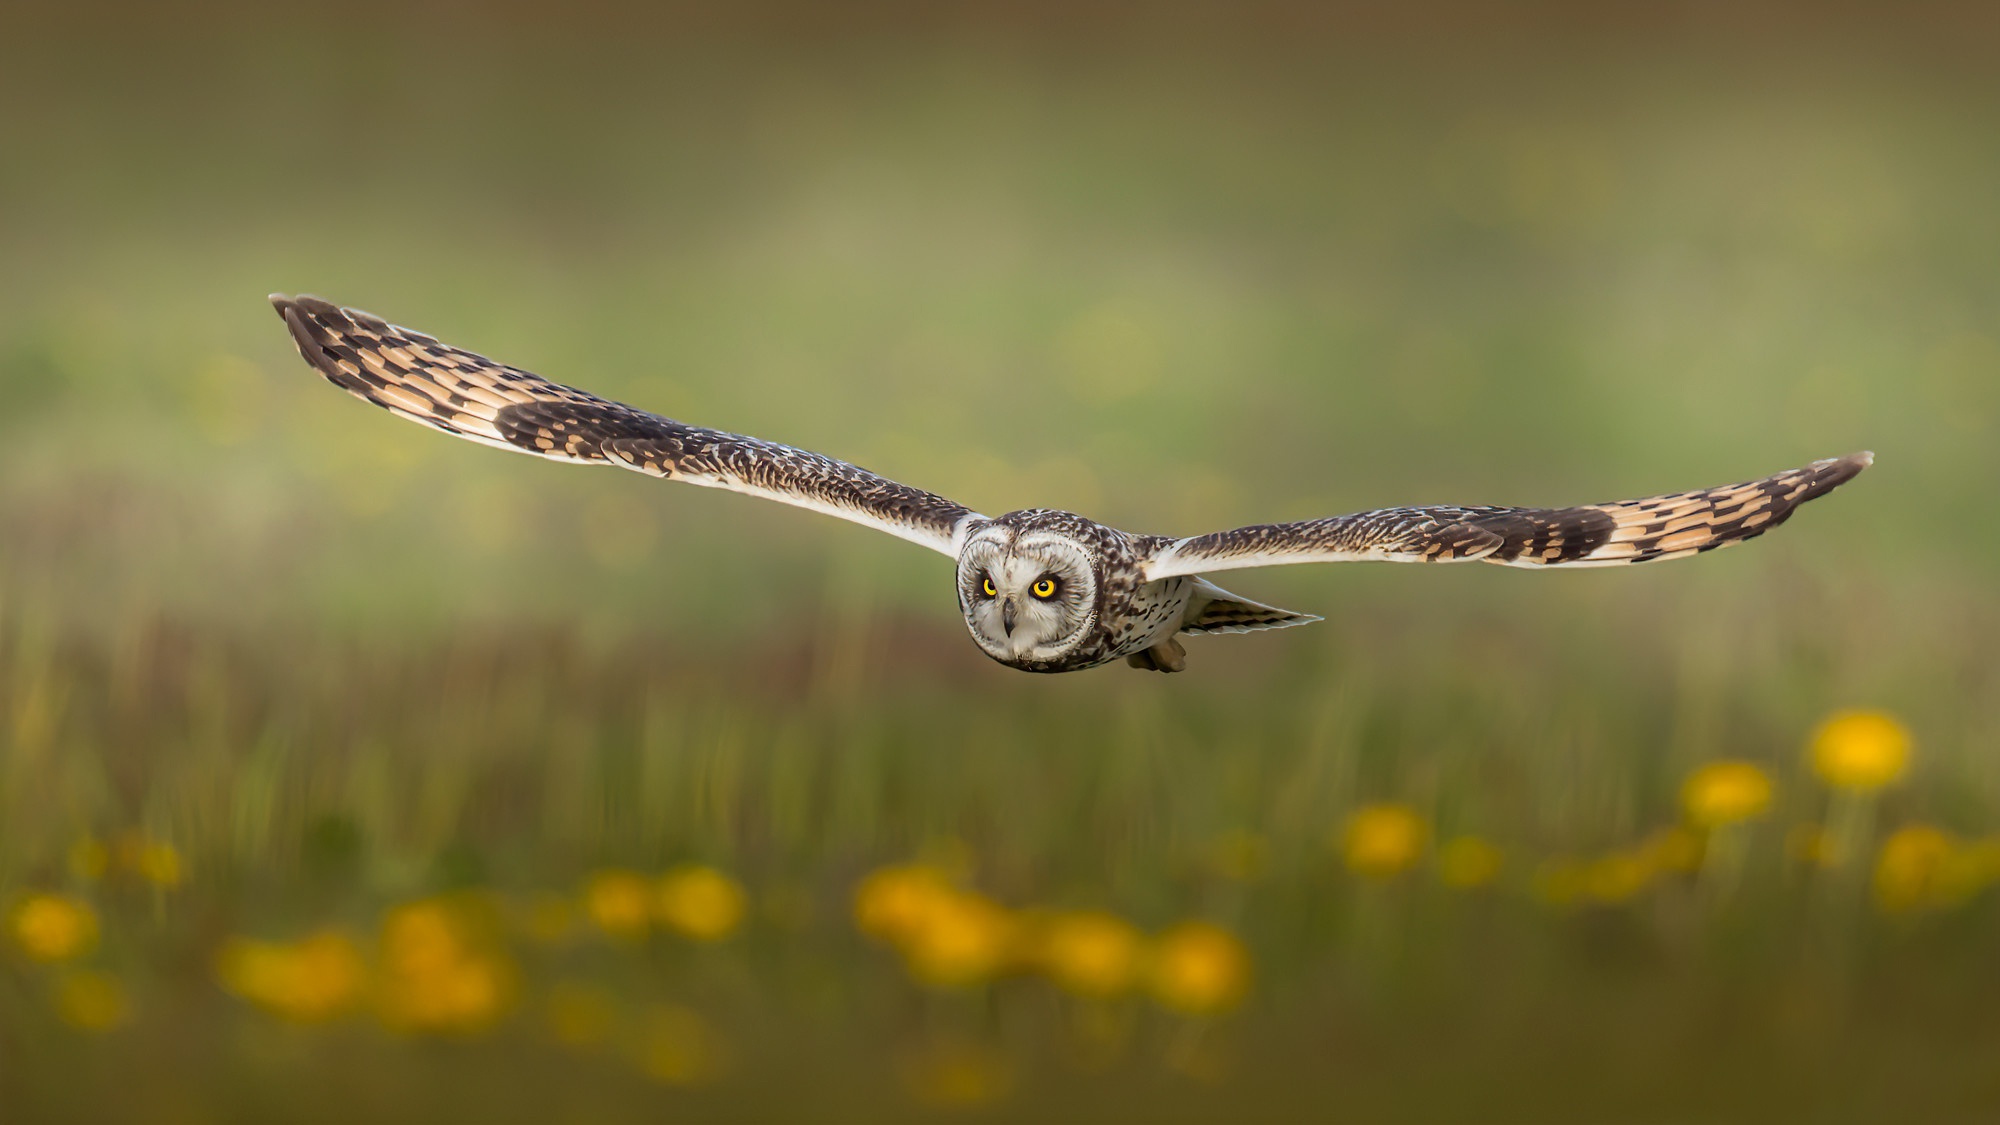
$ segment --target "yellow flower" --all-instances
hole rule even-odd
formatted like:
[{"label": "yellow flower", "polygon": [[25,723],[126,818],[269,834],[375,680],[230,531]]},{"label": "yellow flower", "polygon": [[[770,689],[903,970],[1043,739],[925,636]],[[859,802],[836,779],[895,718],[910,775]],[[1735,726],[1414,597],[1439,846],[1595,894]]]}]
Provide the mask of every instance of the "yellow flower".
[{"label": "yellow flower", "polygon": [[119,838],[116,847],[117,861],[122,868],[156,885],[169,888],[179,885],[184,876],[184,865],[179,852],[169,843],[151,838],[141,832],[132,831]]},{"label": "yellow flower", "polygon": [[913,864],[885,867],[872,872],[856,889],[853,906],[856,925],[865,933],[885,941],[900,942],[929,916],[936,904],[956,893],[950,879],[934,867]]},{"label": "yellow flower", "polygon": [[1703,765],[1690,774],[1682,788],[1682,802],[1689,819],[1699,826],[1712,828],[1757,818],[1767,811],[1773,796],[1773,785],[1767,774],[1755,764],[1738,760],[1724,760]]},{"label": "yellow flower", "polygon": [[355,944],[345,933],[330,930],[314,934],[292,944],[266,943],[236,937],[225,944],[217,960],[217,973],[225,989],[285,1019],[301,1023],[324,1022],[346,1013],[360,999],[367,982],[366,968]]},{"label": "yellow flower", "polygon": [[989,1104],[1004,1098],[1012,1089],[1014,1081],[1013,1066],[1007,1056],[991,1048],[965,1043],[948,1043],[931,1048],[909,1059],[902,1068],[904,1084],[912,1096],[922,1102],[945,1107],[965,1107]]},{"label": "yellow flower", "polygon": [[1504,855],[1496,845],[1479,837],[1467,835],[1454,838],[1440,846],[1437,857],[1438,878],[1446,885],[1458,889],[1473,889],[1490,883],[1499,875],[1504,863]]},{"label": "yellow flower", "polygon": [[1344,854],[1347,867],[1358,874],[1372,878],[1389,878],[1408,870],[1422,854],[1428,833],[1425,823],[1416,811],[1407,805],[1389,803],[1366,806],[1356,811],[1349,819],[1344,836]]},{"label": "yellow flower", "polygon": [[1613,904],[1626,901],[1634,897],[1645,888],[1652,876],[1652,871],[1642,856],[1623,853],[1613,853],[1596,859],[1583,872],[1584,885],[1591,897],[1602,903]]},{"label": "yellow flower", "polygon": [[1131,924],[1109,913],[1091,911],[1056,915],[1043,925],[1042,960],[1052,978],[1063,988],[1082,995],[1111,996],[1130,988],[1139,970],[1143,944],[1141,935]]},{"label": "yellow flower", "polygon": [[712,942],[726,938],[738,928],[744,915],[746,896],[739,883],[711,867],[687,865],[668,872],[659,884],[657,905],[662,921],[685,936],[701,941]]},{"label": "yellow flower", "polygon": [[1006,963],[1013,950],[1016,927],[1009,913],[985,897],[970,893],[954,893],[934,900],[902,939],[902,948],[910,973],[925,983],[942,987],[960,987],[975,984],[990,977]]},{"label": "yellow flower", "polygon": [[108,1031],[127,1022],[130,1017],[130,1005],[125,989],[115,978],[101,972],[82,971],[66,974],[56,986],[54,1005],[58,1016],[66,1023],[81,1030],[97,1032]]},{"label": "yellow flower", "polygon": [[607,935],[620,940],[636,940],[645,936],[650,925],[654,895],[651,883],[638,872],[621,869],[608,869],[593,874],[584,888],[583,901],[585,913],[598,928]]},{"label": "yellow flower", "polygon": [[660,1005],[649,1011],[640,1048],[640,1063],[649,1077],[668,1085],[695,1085],[710,1081],[718,1075],[724,1061],[721,1040],[697,1012],[679,1005]]},{"label": "yellow flower", "polygon": [[614,996],[601,986],[579,981],[559,981],[550,988],[547,1003],[547,1014],[550,1030],[559,1042],[574,1047],[588,1046],[603,1041],[617,1022],[617,1006]]},{"label": "yellow flower", "polygon": [[1879,852],[1874,873],[1874,888],[1877,904],[1887,913],[1904,913],[1929,904],[1940,889],[1940,879],[1955,850],[1955,841],[1943,831],[1929,825],[1910,825],[1897,830],[1884,841]]},{"label": "yellow flower", "polygon": [[489,942],[467,902],[430,898],[401,906],[386,916],[382,930],[380,972],[377,982],[378,1012],[386,1026],[406,1031],[466,1034],[484,1030],[498,1020],[512,1003],[517,975],[512,962]]},{"label": "yellow flower", "polygon": [[1165,1007],[1190,1015],[1202,1015],[1226,1010],[1240,1002],[1247,990],[1250,973],[1250,958],[1239,940],[1221,928],[1205,922],[1189,921],[1165,931],[1155,940],[1149,964],[1149,983],[1154,998]]},{"label": "yellow flower", "polygon": [[80,956],[94,948],[98,940],[99,926],[97,914],[89,904],[69,897],[51,893],[30,893],[15,905],[8,918],[8,930],[16,945],[31,959],[44,962],[57,962]]},{"label": "yellow flower", "polygon": [[1830,786],[1864,792],[1875,791],[1897,781],[1906,770],[1913,746],[1912,734],[1894,716],[1882,711],[1851,710],[1834,714],[1816,730],[1809,749],[1812,766],[1819,777]]},{"label": "yellow flower", "polygon": [[1654,832],[1639,848],[1647,864],[1656,870],[1689,873],[1699,870],[1705,857],[1706,841],[1703,834],[1683,826],[1674,826]]},{"label": "yellow flower", "polygon": [[1536,868],[1531,881],[1531,891],[1537,899],[1550,906],[1567,907],[1572,905],[1588,890],[1589,874],[1587,865],[1575,859],[1560,856],[1546,859]]}]

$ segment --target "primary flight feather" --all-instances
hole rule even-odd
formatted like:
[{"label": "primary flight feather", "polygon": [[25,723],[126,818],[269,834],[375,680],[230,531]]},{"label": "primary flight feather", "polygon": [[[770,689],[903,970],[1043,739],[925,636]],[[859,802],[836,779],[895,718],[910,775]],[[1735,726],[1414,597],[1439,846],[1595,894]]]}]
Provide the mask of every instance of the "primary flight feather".
[{"label": "primary flight feather", "polygon": [[585,393],[312,296],[270,297],[307,362],[332,384],[409,420],[473,441],[556,460],[613,465],[672,480],[737,491],[837,516],[928,547],[957,560],[959,606],[974,641],[993,660],[1025,671],[1058,672],[1094,667],[1123,657],[1136,667],[1179,672],[1185,654],[1175,635],[1254,631],[1320,620],[1237,597],[1201,577],[1222,570],[1296,563],[1374,560],[1405,562],[1480,561],[1525,568],[1623,565],[1682,557],[1754,538],[1787,520],[1798,506],[1848,481],[1873,461],[1869,452],[1826,460],[1740,484],[1620,502],[1551,509],[1491,506],[1390,508],[1293,523],[1254,525],[1187,538],[1130,534],[1070,512],[1032,508],[994,518],[830,457],[763,440],[694,426]]}]

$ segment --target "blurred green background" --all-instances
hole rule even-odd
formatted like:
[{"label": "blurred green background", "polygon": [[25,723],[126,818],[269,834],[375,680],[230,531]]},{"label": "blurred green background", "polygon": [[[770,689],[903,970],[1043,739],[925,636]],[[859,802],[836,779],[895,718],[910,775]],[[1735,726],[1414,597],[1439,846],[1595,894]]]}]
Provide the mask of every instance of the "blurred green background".
[{"label": "blurred green background", "polygon": [[[1033,1119],[1875,1119],[1994,1109],[1996,863],[1914,908],[1881,891],[1894,831],[1934,827],[1972,870],[2000,825],[2000,441],[2000,20],[1971,6],[1371,7],[771,7],[432,5],[9,7],[0,49],[0,907],[16,902],[0,974],[0,1094],[21,1119],[536,1118],[581,1121],[984,1114]],[[1580,503],[1719,484],[1869,447],[1878,467],[1750,547],[1659,568],[1532,575],[1486,567],[1287,568],[1235,576],[1234,590],[1328,617],[1316,627],[1192,642],[1187,675],[1016,676],[964,638],[944,559],[858,527],[731,495],[511,457],[405,425],[318,382],[262,298],[308,291],[643,408],[838,455],[986,511],[1065,506],[1133,531],[1179,533],[1403,503]],[[851,892],[869,869],[915,859],[1007,909],[1112,911],[1149,935],[1201,919],[1242,944],[1247,992],[1227,1013],[1124,994],[1084,999],[1000,965],[941,987],[856,932]],[[379,1028],[397,903],[451,901],[516,982],[470,1028]],[[591,872],[726,871],[750,907],[716,949],[661,933],[608,946]],[[349,935],[373,983],[337,1018],[256,1011],[220,950],[325,931]],[[1776,796],[1687,865],[1646,859],[1641,887],[1562,880],[1682,822],[1689,771],[1719,759],[1754,762]],[[1816,724],[1842,708],[1884,709],[1915,735],[1909,773],[1876,797],[1830,794],[1803,754]],[[1345,825],[1366,807],[1408,810],[1423,827],[1410,859],[1370,873]],[[101,935],[38,961],[20,902],[85,908]],[[1447,839],[1492,841],[1505,862],[1476,889],[1439,881]],[[547,944],[477,920],[562,902],[583,920]],[[550,1016],[582,989],[609,1014],[581,1047]],[[706,1063],[669,1076],[630,1057],[693,1036]]]}]

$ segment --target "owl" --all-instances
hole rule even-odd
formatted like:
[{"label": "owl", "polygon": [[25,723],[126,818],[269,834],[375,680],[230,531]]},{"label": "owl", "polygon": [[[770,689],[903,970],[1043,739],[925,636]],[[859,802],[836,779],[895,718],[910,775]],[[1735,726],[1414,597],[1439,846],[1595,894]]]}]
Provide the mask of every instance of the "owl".
[{"label": "owl", "polygon": [[1141,669],[1178,673],[1186,666],[1180,634],[1240,633],[1306,624],[1321,618],[1257,602],[1222,589],[1208,577],[1227,570],[1298,563],[1361,561],[1448,563],[1475,561],[1524,568],[1618,566],[1684,557],[1760,536],[1872,464],[1870,452],[1829,459],[1746,483],[1625,501],[1560,508],[1437,506],[1389,508],[1289,523],[1253,525],[1191,537],[1134,534],[1064,510],[1026,509],[992,517],[830,457],[759,439],[701,428],[580,391],[317,298],[275,295],[270,298],[306,362],[337,387],[411,421],[472,441],[560,461],[610,465],[668,479],[774,500],[865,525],[937,551],[955,560],[957,603],[973,641],[986,656],[1010,668],[1040,673],[1072,672],[1119,661]]}]

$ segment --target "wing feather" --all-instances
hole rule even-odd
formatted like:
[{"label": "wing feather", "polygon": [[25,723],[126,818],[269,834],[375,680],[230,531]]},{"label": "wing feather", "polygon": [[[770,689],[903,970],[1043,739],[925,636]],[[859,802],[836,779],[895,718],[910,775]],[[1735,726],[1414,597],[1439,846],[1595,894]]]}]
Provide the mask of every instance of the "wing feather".
[{"label": "wing feather", "polygon": [[306,361],[333,385],[406,419],[471,441],[561,461],[614,465],[665,478],[762,497],[863,524],[955,557],[958,538],[983,517],[956,503],[823,455],[749,437],[696,427],[577,390],[463,350],[357,310],[342,308],[314,297],[270,297]]},{"label": "wing feather", "polygon": [[1149,580],[1248,567],[1338,561],[1455,562],[1475,560],[1518,567],[1626,565],[1682,557],[1755,538],[1784,522],[1802,504],[1825,494],[1872,465],[1873,454],[1865,452],[1814,463],[1765,478],[1722,487],[1619,502],[1556,509],[1446,506],[1391,508],[1301,522],[1246,527],[1178,540],[1160,540],[1144,571]]}]

